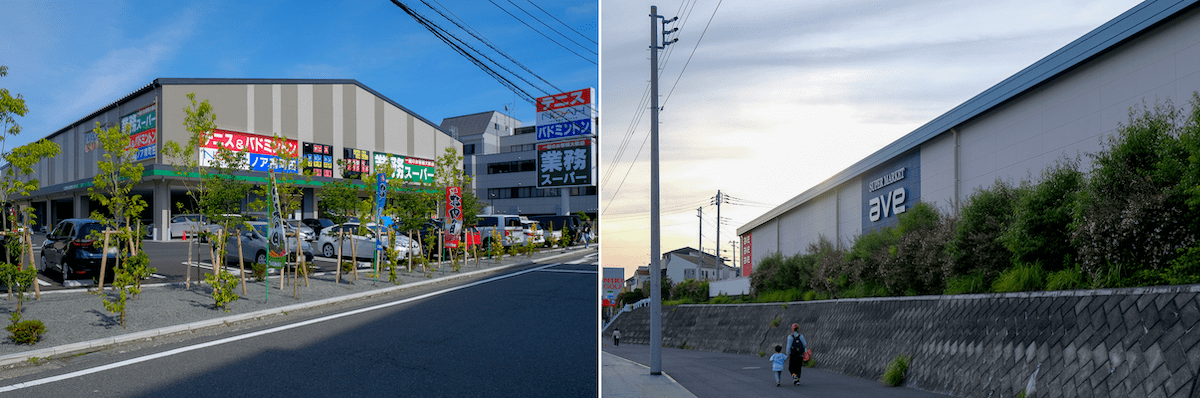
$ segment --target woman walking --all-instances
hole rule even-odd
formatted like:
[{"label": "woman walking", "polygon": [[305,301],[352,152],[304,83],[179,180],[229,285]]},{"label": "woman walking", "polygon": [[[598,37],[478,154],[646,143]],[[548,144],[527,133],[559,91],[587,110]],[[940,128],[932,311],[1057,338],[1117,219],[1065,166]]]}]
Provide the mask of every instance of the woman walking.
[{"label": "woman walking", "polygon": [[798,324],[793,323],[791,327],[792,332],[787,336],[787,348],[789,364],[789,371],[792,375],[794,385],[798,385],[800,376],[804,365],[804,353],[807,345],[805,337],[800,333]]}]

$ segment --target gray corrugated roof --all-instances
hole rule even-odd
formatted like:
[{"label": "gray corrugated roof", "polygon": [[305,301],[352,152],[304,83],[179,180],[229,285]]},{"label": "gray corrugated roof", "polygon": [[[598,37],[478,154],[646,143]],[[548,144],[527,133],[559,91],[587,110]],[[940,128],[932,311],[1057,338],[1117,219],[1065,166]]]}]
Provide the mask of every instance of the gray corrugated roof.
[{"label": "gray corrugated roof", "polygon": [[310,84],[314,85],[329,84],[353,84],[367,91],[444,133],[450,134],[442,129],[438,124],[434,123],[356,80],[352,79],[237,79],[215,78],[159,78],[146,85],[130,93],[69,125],[62,128],[47,136],[47,140],[64,132],[79,124],[92,119],[133,98],[141,95],[163,85],[209,85],[232,84]]},{"label": "gray corrugated roof", "polygon": [[1043,84],[1196,7],[1199,0],[1148,0],[1138,5],[988,89],[831,177],[744,225],[736,231],[740,235],[769,221],[821,194],[953,128],[979,116]]}]

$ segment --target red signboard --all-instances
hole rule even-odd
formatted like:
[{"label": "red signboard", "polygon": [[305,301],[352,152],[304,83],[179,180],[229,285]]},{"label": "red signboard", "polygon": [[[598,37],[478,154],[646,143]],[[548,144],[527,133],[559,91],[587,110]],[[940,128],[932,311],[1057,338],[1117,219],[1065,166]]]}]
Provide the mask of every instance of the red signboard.
[{"label": "red signboard", "polygon": [[462,194],[461,187],[452,186],[446,188],[446,212],[448,224],[451,224],[448,233],[445,237],[446,246],[453,248],[457,247],[459,240],[459,233],[462,231],[458,228],[454,227],[460,225],[463,218],[462,209]]},{"label": "red signboard", "polygon": [[[231,150],[266,155],[276,155],[276,149],[274,137],[216,129],[212,132],[212,137],[202,146],[205,148],[216,148],[220,145]],[[286,149],[291,156],[298,157],[299,155],[298,141],[294,140],[286,140]]]},{"label": "red signboard", "polygon": [[748,233],[741,237],[742,249],[742,258],[741,262],[742,266],[742,276],[746,276],[750,275],[753,267],[752,256],[752,235]]},{"label": "red signboard", "polygon": [[591,103],[591,88],[584,89],[558,94],[537,98],[536,108],[538,112],[589,104]]},{"label": "red signboard", "polygon": [[150,145],[157,145],[157,138],[156,129],[152,128],[143,132],[131,135],[129,145],[126,147],[141,148]]}]

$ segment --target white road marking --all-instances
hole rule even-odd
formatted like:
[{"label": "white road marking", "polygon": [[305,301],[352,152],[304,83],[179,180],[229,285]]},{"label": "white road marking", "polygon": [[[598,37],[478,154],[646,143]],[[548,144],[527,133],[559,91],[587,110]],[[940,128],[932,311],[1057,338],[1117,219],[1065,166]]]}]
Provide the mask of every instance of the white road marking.
[{"label": "white road marking", "polygon": [[131,359],[97,367],[56,376],[0,387],[0,393],[51,383],[131,365],[147,361],[205,348],[284,331],[300,327],[349,316],[408,303],[467,288],[540,270],[559,265],[552,264],[504,275],[498,276],[460,286],[449,288],[395,301],[338,314],[282,326],[274,328],[185,347]]},{"label": "white road marking", "polygon": [[571,273],[592,274],[596,274],[596,271],[580,270],[562,270],[547,269],[539,271],[541,272],[564,273]]},{"label": "white road marking", "polygon": [[153,273],[150,276],[150,277],[160,279],[165,279],[168,277],[159,274]]},{"label": "white road marking", "polygon": [[38,277],[37,281],[39,285],[44,286],[52,286],[52,284],[39,278]]}]

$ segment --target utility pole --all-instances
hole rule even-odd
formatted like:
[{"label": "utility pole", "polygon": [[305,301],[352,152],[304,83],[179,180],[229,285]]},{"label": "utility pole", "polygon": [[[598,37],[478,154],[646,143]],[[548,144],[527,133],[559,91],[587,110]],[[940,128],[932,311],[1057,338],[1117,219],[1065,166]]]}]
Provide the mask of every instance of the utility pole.
[{"label": "utility pole", "polygon": [[[650,369],[651,375],[661,375],[661,352],[662,344],[661,321],[662,312],[661,305],[661,286],[660,207],[659,128],[658,69],[658,52],[677,39],[668,43],[665,38],[668,34],[676,32],[678,28],[669,31],[665,30],[666,25],[677,20],[678,16],[668,21],[657,13],[657,6],[650,6],[650,37],[651,107],[651,225],[651,302],[650,325],[650,348],[651,352]],[[661,33],[663,44],[659,45],[659,30],[657,26],[661,21],[663,28]]]},{"label": "utility pole", "polygon": [[699,222],[699,226],[698,251],[702,254],[698,257],[702,262],[702,257],[703,249],[702,251],[703,239],[702,231],[703,223],[703,215],[702,206],[697,209],[698,213]]},{"label": "utility pole", "polygon": [[722,222],[720,215],[720,204],[726,200],[719,189],[716,195],[712,200],[712,204],[715,204],[717,208],[717,231],[716,242],[717,248],[715,253],[716,257],[714,261],[715,268],[719,270],[721,265],[720,248],[720,226]]}]

